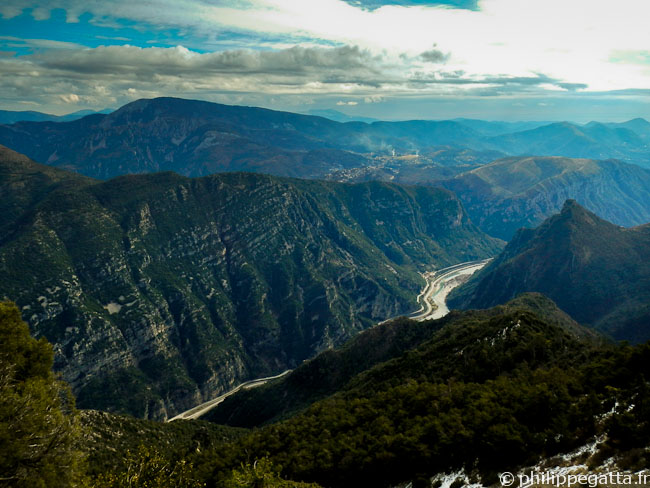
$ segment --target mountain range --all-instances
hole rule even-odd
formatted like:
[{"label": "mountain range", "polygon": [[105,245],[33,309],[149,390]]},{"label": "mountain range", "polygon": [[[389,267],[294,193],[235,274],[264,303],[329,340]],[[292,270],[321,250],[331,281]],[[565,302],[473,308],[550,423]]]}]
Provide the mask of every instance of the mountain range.
[{"label": "mountain range", "polygon": [[0,152],[0,190],[2,210],[0,249],[0,296],[16,301],[33,330],[55,344],[55,366],[73,387],[80,406],[129,412],[144,417],[163,418],[219,393],[238,382],[291,368],[325,348],[338,344],[378,321],[414,310],[416,295],[424,283],[418,272],[458,262],[493,256],[502,246],[501,241],[488,237],[471,224],[458,199],[448,190],[381,183],[348,184],[287,179],[249,173],[232,173],[192,179],[172,173],[125,176],[103,182],[36,163],[4,147]]},{"label": "mountain range", "polygon": [[[120,175],[170,171],[193,177],[223,172],[238,171],[356,183],[376,180],[444,187],[457,193],[473,220],[485,233],[508,241],[519,227],[533,227],[560,209],[565,199],[574,199],[607,220],[623,226],[634,226],[650,221],[650,170],[642,168],[649,154],[650,123],[641,118],[622,123],[590,123],[583,126],[567,123],[523,122],[490,122],[462,118],[451,121],[355,122],[342,123],[322,117],[180,99],[162,98],[135,101],[109,114],[95,114],[70,122],[24,122],[0,126],[0,143],[42,163],[104,180]],[[503,156],[524,153],[535,156]]]},{"label": "mountain range", "polygon": [[548,218],[537,228],[519,230],[500,255],[465,284],[452,292],[449,301],[450,308],[484,308],[505,302],[523,292],[539,292],[554,300],[559,307],[578,321],[605,333],[618,340],[641,342],[650,339],[650,269],[647,258],[650,253],[650,224],[629,228],[624,228],[605,221],[572,200],[567,200],[560,213]]},{"label": "mountain range", "polygon": [[[125,174],[171,170],[187,176],[198,176],[227,171],[251,171],[284,176],[323,178],[335,171],[373,166],[375,156],[416,155],[446,146],[478,152],[491,152],[494,159],[504,155],[547,155],[599,159],[616,158],[643,166],[650,166],[650,150],[648,146],[649,124],[641,118],[622,124],[588,124],[583,126],[567,123],[555,123],[539,126],[534,123],[511,123],[456,120],[452,121],[352,122],[341,123],[322,117],[281,112],[252,107],[231,106],[199,101],[167,98],[137,100],[109,114],[94,114],[72,122],[23,122],[0,126],[0,143],[41,163],[75,171],[92,177],[105,179]],[[443,166],[454,166],[449,159]],[[464,164],[467,158],[461,158],[458,164]]]},{"label": "mountain range", "polygon": [[[33,484],[35,477],[100,488],[138,483],[144,486],[411,487],[498,486],[501,473],[542,472],[551,468],[639,472],[650,464],[650,342],[650,310],[650,169],[650,124],[641,118],[622,123],[490,122],[466,119],[447,121],[346,121],[344,114],[328,112],[322,117],[169,98],[136,101],[108,114],[91,114],[73,121],[24,121],[1,126],[0,169],[0,408],[1,466]],[[403,316],[417,309],[429,270],[495,256],[491,262],[448,296],[451,313],[438,320],[414,321]],[[229,391],[234,392],[199,420],[160,422]],[[273,375],[277,378],[250,390],[241,382]],[[42,447],[47,456],[26,465]]]}]

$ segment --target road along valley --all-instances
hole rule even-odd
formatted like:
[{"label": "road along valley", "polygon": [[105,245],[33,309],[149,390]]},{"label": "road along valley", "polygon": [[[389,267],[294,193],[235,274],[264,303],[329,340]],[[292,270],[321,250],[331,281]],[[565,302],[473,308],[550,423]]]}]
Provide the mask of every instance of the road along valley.
[{"label": "road along valley", "polygon": [[183,412],[168,420],[168,422],[183,419],[185,420],[196,419],[200,417],[224,401],[228,397],[243,389],[248,389],[263,385],[269,381],[282,377],[289,373],[292,370],[287,370],[280,374],[273,376],[251,380],[241,384],[226,393]]},{"label": "road along valley", "polygon": [[[427,283],[422,292],[418,295],[417,300],[422,306],[418,311],[411,314],[410,318],[417,320],[437,319],[446,315],[449,311],[446,305],[446,298],[452,289],[467,281],[473,273],[483,268],[491,259],[462,263],[435,271],[423,273],[423,276]],[[232,395],[243,389],[248,389],[263,385],[269,381],[282,377],[292,370],[288,370],[278,375],[253,380],[243,383],[226,393],[183,412],[167,421],[197,419]]]},{"label": "road along valley", "polygon": [[450,312],[446,304],[446,298],[453,289],[467,281],[472,274],[481,269],[482,269],[491,259],[462,263],[431,272],[427,272],[423,274],[427,284],[416,300],[422,305],[420,309],[409,316],[410,319],[420,320],[437,319],[442,317]]}]

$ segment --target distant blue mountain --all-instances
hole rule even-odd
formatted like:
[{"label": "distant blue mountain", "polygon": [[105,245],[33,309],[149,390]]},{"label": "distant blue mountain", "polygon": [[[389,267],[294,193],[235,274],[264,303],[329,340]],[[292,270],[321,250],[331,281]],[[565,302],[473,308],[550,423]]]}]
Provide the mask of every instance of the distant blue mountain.
[{"label": "distant blue mountain", "polygon": [[493,121],[488,121],[476,119],[458,118],[452,120],[471,128],[483,136],[491,137],[516,132],[535,129],[545,125],[551,124],[551,122],[545,121],[527,121],[515,122]]},{"label": "distant blue mountain", "polygon": [[561,156],[575,158],[584,158],[604,160],[614,158],[646,167],[650,167],[650,128],[646,129],[647,122],[641,118],[621,124],[607,124],[592,122],[582,126],[567,122],[558,122],[528,130],[487,138],[488,148],[498,150],[512,155]]},{"label": "distant blue mountain", "polygon": [[104,109],[100,111],[82,110],[60,116],[34,111],[18,111],[0,110],[0,124],[10,124],[27,121],[32,122],[64,122],[76,120],[89,115],[98,113],[105,114],[111,113],[114,109]]},{"label": "distant blue mountain", "polygon": [[337,110],[331,109],[312,109],[305,113],[308,115],[323,117],[334,121],[341,122],[351,122],[353,121],[369,123],[374,122],[379,120],[373,118],[358,116],[350,116],[344,113]]},{"label": "distant blue mountain", "polygon": [[[621,123],[606,123],[605,125],[611,128],[621,128],[630,130],[634,132],[644,139],[650,139],[650,122],[642,118],[637,118]],[[593,124],[594,122],[589,123]]]},{"label": "distant blue mountain", "polygon": [[69,114],[63,115],[58,118],[59,121],[71,121],[79,119],[84,117],[88,115],[99,114],[108,114],[112,113],[115,109],[107,108],[99,111],[87,110],[82,110],[74,112]]}]

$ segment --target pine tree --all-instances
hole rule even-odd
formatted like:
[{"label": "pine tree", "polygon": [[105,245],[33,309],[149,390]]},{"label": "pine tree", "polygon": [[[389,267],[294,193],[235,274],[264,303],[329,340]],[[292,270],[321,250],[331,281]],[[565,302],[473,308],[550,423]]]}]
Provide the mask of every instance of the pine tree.
[{"label": "pine tree", "polygon": [[0,301],[0,486],[25,487],[35,488],[55,486],[59,487],[76,486],[80,478],[80,455],[76,450],[76,442],[81,432],[74,404],[74,400],[68,386],[52,373],[53,353],[51,345],[43,338],[36,340],[30,336],[28,325],[21,320],[20,313],[14,303]]}]

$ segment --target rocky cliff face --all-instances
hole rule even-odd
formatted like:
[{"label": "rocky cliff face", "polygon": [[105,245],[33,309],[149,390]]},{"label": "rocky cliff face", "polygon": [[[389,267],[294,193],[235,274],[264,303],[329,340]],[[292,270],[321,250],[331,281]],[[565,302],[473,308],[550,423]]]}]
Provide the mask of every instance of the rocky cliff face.
[{"label": "rocky cliff face", "polygon": [[[422,281],[417,272],[423,268],[490,256],[501,244],[478,231],[469,221],[456,197],[444,190],[375,183],[352,185],[284,179],[252,174],[225,174],[190,180],[172,173],[122,177],[102,183],[28,162],[7,150],[0,166],[2,192],[15,210],[1,222],[7,232],[0,242],[0,296],[17,301],[33,330],[56,344],[56,366],[75,389],[80,406],[130,412],[145,417],[164,418],[227,389],[245,379],[262,376],[293,367],[319,351],[342,342],[373,323],[411,310]],[[32,177],[44,180],[30,200],[20,197]],[[48,180],[42,171],[53,172]]]}]

